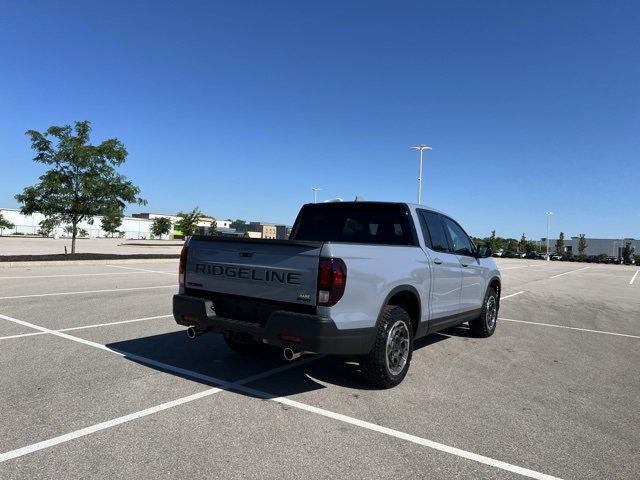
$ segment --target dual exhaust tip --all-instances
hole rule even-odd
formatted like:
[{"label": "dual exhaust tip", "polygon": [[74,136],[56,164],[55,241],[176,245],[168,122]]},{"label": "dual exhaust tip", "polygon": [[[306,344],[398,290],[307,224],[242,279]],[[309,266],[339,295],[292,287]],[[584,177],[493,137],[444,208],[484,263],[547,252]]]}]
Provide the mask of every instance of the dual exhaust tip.
[{"label": "dual exhaust tip", "polygon": [[299,350],[289,347],[285,347],[283,350],[283,356],[285,360],[290,361],[297,359],[303,355],[308,352],[299,351]]},{"label": "dual exhaust tip", "polygon": [[188,338],[193,339],[194,339],[199,336],[206,332],[202,330],[196,329],[195,327],[191,326],[186,331]]},{"label": "dual exhaust tip", "polygon": [[[283,356],[285,360],[290,361],[296,360],[306,353],[309,352],[305,352],[289,347],[285,347],[283,350]],[[188,338],[193,339],[207,332],[206,331],[197,329],[193,326],[189,326],[186,331]]]}]

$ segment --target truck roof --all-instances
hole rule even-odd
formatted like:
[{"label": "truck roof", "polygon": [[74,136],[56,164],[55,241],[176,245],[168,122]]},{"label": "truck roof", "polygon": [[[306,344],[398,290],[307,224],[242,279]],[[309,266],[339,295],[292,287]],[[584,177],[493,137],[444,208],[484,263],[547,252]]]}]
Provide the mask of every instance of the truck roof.
[{"label": "truck roof", "polygon": [[328,201],[330,202],[314,203],[308,203],[303,205],[303,207],[309,206],[332,205],[338,206],[339,205],[360,205],[365,204],[388,205],[404,205],[412,210],[421,209],[425,209],[448,216],[451,216],[447,213],[436,209],[427,205],[424,205],[406,202],[375,201]]}]

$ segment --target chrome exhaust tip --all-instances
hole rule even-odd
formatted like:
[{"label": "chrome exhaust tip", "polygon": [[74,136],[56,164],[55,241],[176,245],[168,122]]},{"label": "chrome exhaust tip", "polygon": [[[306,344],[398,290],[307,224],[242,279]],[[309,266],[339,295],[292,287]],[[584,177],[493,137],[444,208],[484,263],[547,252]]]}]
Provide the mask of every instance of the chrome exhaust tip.
[{"label": "chrome exhaust tip", "polygon": [[189,326],[186,332],[189,339],[194,339],[198,336],[203,334],[206,331],[199,330],[192,326]]},{"label": "chrome exhaust tip", "polygon": [[305,352],[302,352],[289,347],[285,347],[283,350],[283,355],[284,359],[288,361],[292,361],[302,356]]}]

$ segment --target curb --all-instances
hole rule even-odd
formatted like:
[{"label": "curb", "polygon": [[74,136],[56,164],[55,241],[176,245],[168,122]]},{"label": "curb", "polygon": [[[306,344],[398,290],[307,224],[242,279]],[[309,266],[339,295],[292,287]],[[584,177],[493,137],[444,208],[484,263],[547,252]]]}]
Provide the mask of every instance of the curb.
[{"label": "curb", "polygon": [[71,260],[65,261],[61,260],[45,261],[32,261],[10,262],[0,262],[0,269],[6,268],[29,267],[63,266],[74,265],[108,265],[129,264],[152,263],[178,263],[179,258],[162,258],[158,259],[148,258],[143,259],[117,259],[95,260]]}]

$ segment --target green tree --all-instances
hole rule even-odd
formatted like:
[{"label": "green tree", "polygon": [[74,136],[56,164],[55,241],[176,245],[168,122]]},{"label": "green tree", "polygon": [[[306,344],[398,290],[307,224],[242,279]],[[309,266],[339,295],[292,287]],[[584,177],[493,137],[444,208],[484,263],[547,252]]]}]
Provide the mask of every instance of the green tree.
[{"label": "green tree", "polygon": [[623,261],[626,263],[631,263],[631,258],[634,251],[634,248],[631,246],[631,242],[625,242],[624,248],[622,249],[622,253]]},{"label": "green tree", "polygon": [[541,251],[540,250],[540,245],[535,242],[531,241],[527,241],[525,244],[524,249],[526,253],[537,252]]},{"label": "green tree", "polygon": [[72,227],[72,237],[71,254],[75,253],[76,236],[78,232],[77,226],[82,220],[90,221],[95,216],[104,214],[106,210],[117,204],[122,210],[127,203],[147,204],[139,196],[141,190],[115,169],[124,163],[128,153],[123,144],[115,138],[105,140],[97,145],[90,144],[90,121],[78,121],[72,126],[51,126],[43,133],[33,130],[26,132],[36,153],[33,161],[52,167],[39,178],[39,184],[25,188],[23,192],[14,196],[22,205],[21,211],[24,215],[40,212],[48,216],[55,216],[64,222],[70,223]]},{"label": "green tree", "polygon": [[519,242],[518,249],[519,252],[524,252],[525,250],[526,245],[527,241],[526,238],[525,233],[523,233]]},{"label": "green tree", "polygon": [[195,207],[191,212],[185,213],[180,212],[176,215],[181,219],[176,223],[176,227],[185,237],[193,235],[196,232],[199,219],[202,214],[198,207]]},{"label": "green tree", "polygon": [[10,229],[14,228],[14,224],[4,218],[3,214],[0,211],[0,234],[2,234],[5,228]]},{"label": "green tree", "polygon": [[43,220],[39,222],[40,230],[39,228],[38,234],[44,237],[50,237],[52,234],[56,226],[58,226],[60,222],[56,217],[48,217]]},{"label": "green tree", "polygon": [[492,230],[491,232],[491,236],[486,240],[486,243],[493,252],[496,252],[498,248],[497,245],[496,234],[496,230]]},{"label": "green tree", "polygon": [[216,220],[217,219],[213,218],[211,223],[209,227],[209,231],[208,232],[209,236],[216,236],[218,235],[217,228]]},{"label": "green tree", "polygon": [[172,223],[170,219],[166,217],[157,217],[153,219],[151,226],[151,232],[156,236],[161,237],[170,233],[172,227]]},{"label": "green tree", "polygon": [[239,219],[235,219],[231,224],[231,228],[235,228],[235,226],[240,225],[245,225],[247,222],[245,220]]},{"label": "green tree", "polygon": [[584,257],[584,253],[587,247],[587,243],[585,238],[585,234],[580,234],[579,238],[578,247],[578,252],[580,257]]},{"label": "green tree", "polygon": [[110,234],[113,239],[114,234],[118,233],[118,229],[122,224],[124,213],[122,209],[115,206],[111,206],[104,212],[101,221],[101,229]]},{"label": "green tree", "polygon": [[511,251],[515,251],[518,249],[519,243],[516,239],[505,239],[506,245],[506,249]]},{"label": "green tree", "polygon": [[560,232],[558,240],[556,240],[555,247],[556,254],[560,255],[564,255],[565,251],[564,233]]}]

